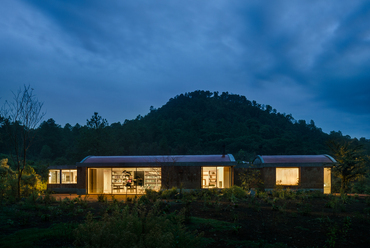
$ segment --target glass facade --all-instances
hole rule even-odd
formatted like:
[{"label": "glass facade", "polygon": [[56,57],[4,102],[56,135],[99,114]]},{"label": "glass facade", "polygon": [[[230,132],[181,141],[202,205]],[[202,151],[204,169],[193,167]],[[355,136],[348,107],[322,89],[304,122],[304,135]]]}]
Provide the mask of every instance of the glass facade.
[{"label": "glass facade", "polygon": [[61,170],[62,176],[62,184],[75,183],[77,183],[77,170]]},{"label": "glass facade", "polygon": [[161,168],[152,167],[150,168],[88,168],[88,194],[144,194],[146,189],[150,189],[158,191],[161,187]]},{"label": "glass facade", "polygon": [[49,178],[48,183],[51,184],[76,184],[77,182],[77,170],[75,169],[70,169],[72,170],[66,169],[68,170],[51,169],[53,170],[49,170]]},{"label": "glass facade", "polygon": [[329,168],[324,168],[324,194],[331,194],[331,169]]},{"label": "glass facade", "polygon": [[201,187],[204,188],[227,188],[231,187],[232,176],[231,175],[231,168],[229,167],[218,166],[216,167],[202,167],[201,170]]},{"label": "glass facade", "polygon": [[299,168],[276,168],[276,185],[292,185],[290,186],[298,185],[299,183]]},{"label": "glass facade", "polygon": [[60,182],[60,170],[49,170],[49,184],[59,184]]}]

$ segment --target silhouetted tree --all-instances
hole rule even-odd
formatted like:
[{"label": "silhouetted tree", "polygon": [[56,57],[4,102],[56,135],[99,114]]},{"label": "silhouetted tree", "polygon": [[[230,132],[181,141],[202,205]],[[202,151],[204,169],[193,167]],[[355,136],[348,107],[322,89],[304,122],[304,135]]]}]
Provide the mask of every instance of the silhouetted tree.
[{"label": "silhouetted tree", "polygon": [[42,110],[43,103],[39,101],[33,93],[33,89],[29,86],[24,86],[24,89],[20,88],[16,93],[13,93],[13,100],[5,103],[1,111],[4,118],[6,118],[5,124],[13,147],[12,159],[16,167],[18,182],[17,197],[19,200],[21,193],[21,185],[22,175],[27,163],[27,153],[35,136],[34,130],[42,120],[45,114]]},{"label": "silhouetted tree", "polygon": [[363,152],[361,145],[354,145],[350,142],[345,142],[342,144],[331,140],[328,144],[333,156],[337,162],[332,169],[333,174],[341,179],[341,192],[345,192],[347,189],[350,182],[354,181],[366,173],[366,165],[367,159]]}]

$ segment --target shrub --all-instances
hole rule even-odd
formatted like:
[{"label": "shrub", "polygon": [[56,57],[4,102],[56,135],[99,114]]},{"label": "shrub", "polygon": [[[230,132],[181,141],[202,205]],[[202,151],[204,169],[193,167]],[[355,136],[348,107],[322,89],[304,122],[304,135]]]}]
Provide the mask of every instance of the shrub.
[{"label": "shrub", "polygon": [[184,217],[184,210],[171,219],[166,215],[161,214],[160,205],[156,203],[150,211],[146,214],[135,207],[130,211],[129,207],[124,208],[121,212],[115,211],[112,215],[104,214],[102,221],[94,221],[91,213],[87,214],[87,219],[85,223],[78,226],[75,232],[76,239],[74,245],[88,248],[93,247],[97,248],[102,247],[110,247],[114,248],[129,247],[135,247],[139,248],[150,247],[200,247],[201,236],[187,231],[183,225]]},{"label": "shrub", "polygon": [[151,189],[145,189],[145,191],[147,199],[153,202],[155,202],[156,201],[158,196],[158,192],[155,191]]},{"label": "shrub", "polygon": [[239,175],[241,182],[241,187],[246,190],[251,190],[249,189],[254,188],[263,189],[264,185],[264,183],[261,177],[261,173],[259,169],[255,168],[251,168],[247,169],[244,169]]},{"label": "shrub", "polygon": [[8,163],[8,159],[1,159],[0,162],[0,203],[4,200],[10,200],[10,202],[15,202],[15,198],[17,194],[17,181],[15,172],[11,169],[7,163]]},{"label": "shrub", "polygon": [[163,190],[161,193],[161,198],[164,199],[170,199],[174,198],[174,197],[178,192],[176,187],[171,188],[173,189]]},{"label": "shrub", "polygon": [[300,214],[304,216],[306,216],[310,215],[310,214],[312,210],[312,206],[308,203],[304,204],[302,204],[300,208],[298,208],[299,215]]},{"label": "shrub", "polygon": [[51,195],[50,191],[46,191],[43,198],[42,197],[42,202],[46,205],[50,204],[54,202],[56,202],[56,198],[55,197]]},{"label": "shrub", "polygon": [[142,195],[138,200],[138,204],[141,205],[146,205],[150,204],[150,200],[148,199],[147,195]]},{"label": "shrub", "polygon": [[246,197],[247,196],[247,192],[239,186],[234,185],[230,188],[226,188],[222,190],[222,192],[226,198],[231,198],[233,194],[234,196],[235,197],[239,199],[242,199]]},{"label": "shrub", "polygon": [[107,200],[107,196],[106,198],[105,194],[99,194],[98,197],[98,202],[106,202]]}]

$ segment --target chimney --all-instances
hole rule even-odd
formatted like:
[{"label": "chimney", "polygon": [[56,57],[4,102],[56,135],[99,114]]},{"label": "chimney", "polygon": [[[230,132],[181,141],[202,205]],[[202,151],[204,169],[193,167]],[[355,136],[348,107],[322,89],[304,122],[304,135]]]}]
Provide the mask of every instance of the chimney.
[{"label": "chimney", "polygon": [[222,146],[222,157],[225,157],[226,153],[225,149],[226,145],[224,143]]}]

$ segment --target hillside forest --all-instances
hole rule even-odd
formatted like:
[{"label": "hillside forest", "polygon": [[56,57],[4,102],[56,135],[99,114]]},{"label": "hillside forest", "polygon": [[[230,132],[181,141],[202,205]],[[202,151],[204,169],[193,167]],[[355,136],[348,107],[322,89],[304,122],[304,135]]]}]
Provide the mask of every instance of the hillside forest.
[{"label": "hillside forest", "polygon": [[[328,146],[328,141],[347,142],[361,147],[365,155],[370,155],[370,140],[365,138],[356,139],[337,131],[333,131],[328,134],[323,132],[312,120],[308,123],[304,120],[295,120],[291,114],[280,113],[270,105],[265,105],[249,100],[244,96],[234,94],[205,91],[195,91],[175,96],[159,109],[151,107],[149,113],[144,116],[138,116],[134,119],[109,124],[108,120],[96,113],[92,113],[92,117],[83,124],[61,126],[52,119],[43,120],[39,126],[31,130],[32,144],[27,151],[27,162],[45,181],[47,177],[46,168],[50,165],[57,165],[74,164],[89,155],[150,155],[220,154],[224,152],[233,154],[236,160],[243,161],[251,161],[255,155],[297,155],[332,154]],[[7,132],[13,126],[22,124],[8,121],[1,116],[0,137],[0,159],[8,159],[8,163],[11,167],[15,167],[13,139]]]}]

